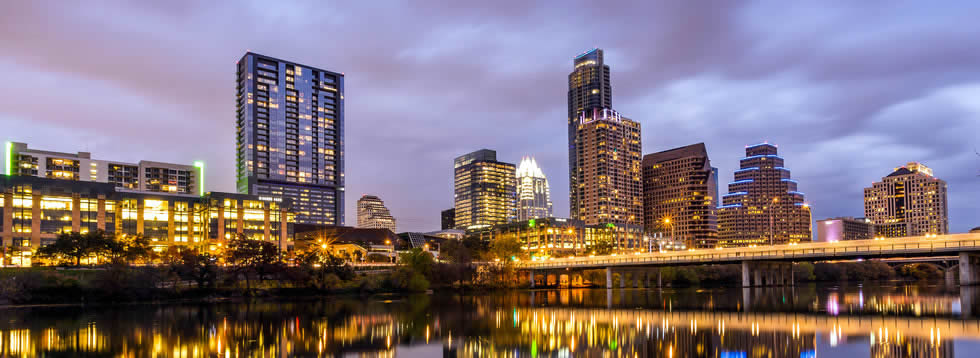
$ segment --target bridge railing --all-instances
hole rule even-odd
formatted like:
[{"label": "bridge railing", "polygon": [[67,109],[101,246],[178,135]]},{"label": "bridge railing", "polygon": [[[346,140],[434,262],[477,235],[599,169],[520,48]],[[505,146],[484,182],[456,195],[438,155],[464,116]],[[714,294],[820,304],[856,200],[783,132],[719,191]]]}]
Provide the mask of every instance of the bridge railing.
[{"label": "bridge railing", "polygon": [[932,252],[969,251],[980,251],[980,234],[956,234],[931,237],[916,237],[879,240],[862,240],[791,244],[772,246],[729,248],[725,249],[706,249],[677,252],[660,252],[565,258],[536,261],[520,261],[516,265],[520,269],[608,266],[685,264],[705,262],[718,262],[818,258],[850,257],[860,255],[875,256],[901,254],[918,254]]}]

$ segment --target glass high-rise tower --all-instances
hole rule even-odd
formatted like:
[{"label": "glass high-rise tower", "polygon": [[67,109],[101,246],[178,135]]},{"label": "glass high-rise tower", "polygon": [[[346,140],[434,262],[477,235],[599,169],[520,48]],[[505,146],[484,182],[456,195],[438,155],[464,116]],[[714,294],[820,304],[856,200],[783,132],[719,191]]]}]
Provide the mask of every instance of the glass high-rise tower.
[{"label": "glass high-rise tower", "polygon": [[455,214],[454,223],[456,228],[461,229],[483,228],[512,221],[516,215],[516,168],[513,164],[497,161],[496,152],[488,149],[483,149],[455,158],[454,163],[454,204]]},{"label": "glass high-rise tower", "polygon": [[568,115],[567,119],[568,135],[570,216],[574,218],[581,209],[581,201],[585,199],[579,196],[582,192],[579,187],[585,184],[578,179],[585,173],[581,173],[583,159],[578,155],[579,149],[575,147],[579,141],[577,137],[582,112],[592,113],[593,109],[612,108],[612,93],[610,81],[610,67],[604,64],[603,50],[595,48],[575,57],[573,61],[574,69],[568,76]]},{"label": "glass high-rise tower", "polygon": [[239,192],[274,198],[289,198],[293,204],[297,223],[308,224],[344,225],[344,74],[338,73],[248,52],[237,62],[237,186]]}]

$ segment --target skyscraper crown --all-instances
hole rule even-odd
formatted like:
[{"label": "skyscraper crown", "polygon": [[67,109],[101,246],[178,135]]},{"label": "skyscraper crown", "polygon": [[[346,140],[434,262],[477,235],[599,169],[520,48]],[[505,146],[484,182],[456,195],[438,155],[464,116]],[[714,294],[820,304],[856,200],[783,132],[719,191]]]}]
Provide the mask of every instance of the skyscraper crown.
[{"label": "skyscraper crown", "polygon": [[529,156],[524,156],[518,166],[516,174],[517,178],[529,177],[540,178],[545,178],[545,176],[533,157]]}]

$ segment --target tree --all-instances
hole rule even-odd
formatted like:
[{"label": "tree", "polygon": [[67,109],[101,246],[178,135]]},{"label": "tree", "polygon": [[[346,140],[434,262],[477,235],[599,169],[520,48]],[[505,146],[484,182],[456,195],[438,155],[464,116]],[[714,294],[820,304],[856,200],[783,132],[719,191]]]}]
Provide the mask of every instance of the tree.
[{"label": "tree", "polygon": [[279,251],[277,246],[271,242],[260,240],[249,239],[244,234],[240,234],[229,242],[226,252],[226,260],[235,268],[236,272],[243,274],[246,281],[246,289],[250,289],[249,273],[254,272],[258,274],[260,280],[277,266],[279,255]]},{"label": "tree", "polygon": [[197,284],[198,288],[213,287],[217,277],[218,271],[216,263],[218,258],[205,252],[201,253],[195,250],[185,250],[180,253],[179,260],[171,264],[172,270],[183,280],[194,280]]},{"label": "tree", "polygon": [[510,261],[515,258],[521,259],[525,256],[523,251],[521,248],[521,242],[517,237],[511,236],[505,236],[494,240],[490,245],[488,253],[490,257],[488,258],[497,259],[504,261]]},{"label": "tree", "polygon": [[109,254],[113,261],[130,262],[149,258],[152,253],[149,240],[141,234],[131,235],[124,234],[111,241],[109,248]]},{"label": "tree", "polygon": [[325,244],[317,245],[308,245],[307,248],[297,254],[297,263],[303,268],[309,272],[312,285],[319,289],[329,289],[337,286],[340,281],[347,280],[354,276],[353,268],[341,257],[329,250],[329,245]]},{"label": "tree", "polygon": [[64,232],[58,235],[54,243],[38,248],[37,253],[40,257],[51,258],[66,257],[74,260],[74,266],[79,266],[82,258],[94,255],[100,255],[109,253],[114,244],[101,229],[83,234],[76,232]]},{"label": "tree", "polygon": [[400,255],[400,263],[406,267],[410,268],[414,272],[422,275],[427,278],[431,277],[433,267],[435,263],[434,259],[431,254],[419,248],[414,248]]}]

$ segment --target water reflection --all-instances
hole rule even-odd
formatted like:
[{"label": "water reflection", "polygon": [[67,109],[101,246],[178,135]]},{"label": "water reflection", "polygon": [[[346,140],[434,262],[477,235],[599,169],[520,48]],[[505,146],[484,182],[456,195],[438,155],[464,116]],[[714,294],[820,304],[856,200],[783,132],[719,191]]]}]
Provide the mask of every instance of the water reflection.
[{"label": "water reflection", "polygon": [[971,356],[980,346],[980,321],[973,317],[976,289],[948,292],[939,286],[881,287],[683,290],[545,290],[491,295],[457,296],[443,295],[246,303],[150,305],[84,308],[72,307],[10,308],[0,310],[0,356],[100,355],[134,357],[263,357],[267,356],[470,357],[587,357],[592,356],[655,357],[815,357],[819,354],[846,357],[936,356],[940,357]]}]

